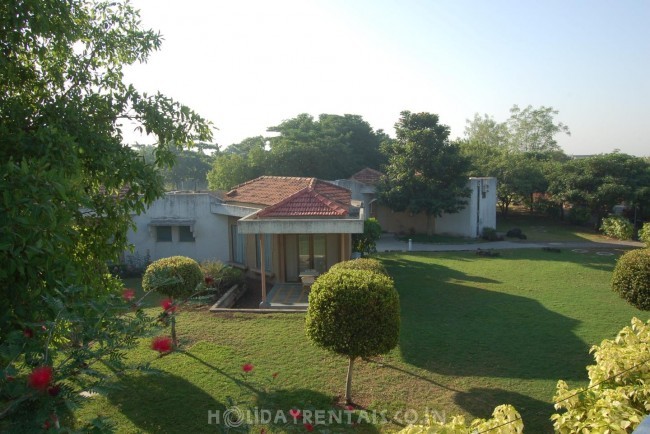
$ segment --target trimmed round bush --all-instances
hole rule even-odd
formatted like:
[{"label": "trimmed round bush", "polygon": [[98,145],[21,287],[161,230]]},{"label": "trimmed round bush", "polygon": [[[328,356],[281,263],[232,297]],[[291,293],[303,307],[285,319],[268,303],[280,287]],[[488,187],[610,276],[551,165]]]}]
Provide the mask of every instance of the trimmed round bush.
[{"label": "trimmed round bush", "polygon": [[641,310],[650,310],[650,249],[637,249],[628,252],[620,257],[614,269],[612,281],[612,289],[628,302]]},{"label": "trimmed round bush", "polygon": [[173,257],[163,258],[153,262],[147,267],[142,280],[142,286],[145,291],[155,290],[172,298],[181,298],[190,295],[203,280],[203,274],[198,263],[194,260],[190,258],[182,256],[171,256]]},{"label": "trimmed round bush", "polygon": [[383,264],[379,261],[375,259],[369,258],[359,258],[351,260],[340,262],[334,265],[330,269],[330,271],[335,270],[349,269],[362,270],[366,270],[375,272],[389,276]]},{"label": "trimmed round bush", "polygon": [[367,270],[351,269],[334,269],[318,277],[311,289],[306,320],[306,332],[308,337],[319,346],[350,358],[374,356],[388,352],[398,344],[400,324],[400,312],[399,297],[391,278],[386,275]]}]

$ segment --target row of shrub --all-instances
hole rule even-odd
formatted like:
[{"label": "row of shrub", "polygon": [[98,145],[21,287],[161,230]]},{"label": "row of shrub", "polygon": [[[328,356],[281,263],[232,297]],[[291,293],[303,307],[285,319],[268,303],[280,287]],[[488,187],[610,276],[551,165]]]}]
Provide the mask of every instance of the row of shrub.
[{"label": "row of shrub", "polygon": [[[602,220],[601,230],[606,236],[621,240],[630,240],[634,238],[635,234],[634,225],[627,218],[620,216],[610,216]],[[643,242],[650,247],[650,223],[644,223],[644,224],[637,234],[639,240]]]}]

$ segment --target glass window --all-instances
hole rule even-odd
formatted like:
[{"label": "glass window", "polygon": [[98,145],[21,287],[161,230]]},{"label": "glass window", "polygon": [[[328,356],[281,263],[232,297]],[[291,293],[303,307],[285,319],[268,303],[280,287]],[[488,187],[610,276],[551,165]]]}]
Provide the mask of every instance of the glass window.
[{"label": "glass window", "polygon": [[327,265],[326,254],[326,238],[325,234],[314,234],[313,237],[313,266],[312,268],[316,269],[320,273],[325,273]]},{"label": "glass window", "polygon": [[[264,249],[265,269],[268,273],[272,271],[272,249],[272,235],[266,234],[264,237]],[[257,269],[261,269],[261,265],[260,244],[259,235],[255,235],[256,251],[256,263]]]},{"label": "glass window", "polygon": [[193,233],[190,226],[180,226],[178,227],[179,233],[179,241],[182,242],[195,242],[194,234]]},{"label": "glass window", "polygon": [[313,268],[312,265],[310,250],[310,236],[302,234],[298,236],[298,244],[299,266],[298,272]]},{"label": "glass window", "polygon": [[156,241],[159,242],[171,242],[172,240],[172,227],[170,226],[156,226]]},{"label": "glass window", "polygon": [[326,234],[318,234],[310,235],[302,234],[298,236],[299,271],[310,269],[314,269],[323,274],[327,268],[326,243]]},{"label": "glass window", "polygon": [[236,263],[244,264],[245,250],[244,235],[238,233],[237,226],[236,224],[231,225],[231,243],[232,261]]}]

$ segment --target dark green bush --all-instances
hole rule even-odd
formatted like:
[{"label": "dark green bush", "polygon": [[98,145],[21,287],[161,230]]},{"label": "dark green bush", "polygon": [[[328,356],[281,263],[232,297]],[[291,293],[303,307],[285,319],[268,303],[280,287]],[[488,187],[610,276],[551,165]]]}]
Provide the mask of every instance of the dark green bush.
[{"label": "dark green bush", "polygon": [[484,227],[482,230],[482,238],[488,241],[499,241],[503,239],[497,232],[496,229],[488,227]]},{"label": "dark green bush", "polygon": [[361,234],[353,234],[352,237],[353,251],[359,252],[367,254],[376,253],[376,243],[381,236],[381,226],[376,218],[369,218],[364,221],[364,232]]},{"label": "dark green bush", "polygon": [[612,281],[612,289],[628,302],[641,310],[650,310],[650,249],[637,249],[628,252],[620,257],[614,269]]},{"label": "dark green bush", "polygon": [[570,224],[581,226],[586,225],[590,221],[591,217],[591,212],[587,208],[581,207],[574,207],[569,210],[567,218]]},{"label": "dark green bush", "polygon": [[228,289],[234,285],[244,285],[245,281],[245,275],[243,270],[230,266],[216,260],[209,260],[207,261],[203,261],[200,266],[206,280],[206,287],[211,288],[223,288]]},{"label": "dark green bush", "polygon": [[203,280],[203,274],[197,262],[191,258],[180,256],[175,256],[171,257],[159,259],[148,266],[143,277],[142,282],[143,289],[146,291],[154,290],[173,298],[181,298],[189,296]]},{"label": "dark green bush", "polygon": [[368,357],[386,353],[398,344],[400,321],[399,297],[391,278],[386,275],[366,270],[344,269],[334,269],[318,277],[312,287],[309,299],[309,304],[306,320],[306,331],[308,338],[321,347],[349,357]]},{"label": "dark green bush", "polygon": [[330,269],[330,271],[337,270],[345,269],[366,270],[376,272],[388,276],[387,271],[381,262],[375,259],[369,258],[360,258],[351,260],[340,262],[334,265]]}]

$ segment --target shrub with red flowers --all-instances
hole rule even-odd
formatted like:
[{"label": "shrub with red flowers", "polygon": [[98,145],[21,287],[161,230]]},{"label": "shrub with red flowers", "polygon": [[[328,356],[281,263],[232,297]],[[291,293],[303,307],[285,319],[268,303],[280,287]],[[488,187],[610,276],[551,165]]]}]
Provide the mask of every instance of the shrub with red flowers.
[{"label": "shrub with red flowers", "polygon": [[52,380],[53,374],[52,367],[48,366],[36,367],[29,375],[28,378],[28,384],[31,388],[43,391],[48,388]]},{"label": "shrub with red flowers", "polygon": [[156,351],[162,354],[169,353],[172,349],[172,342],[171,338],[164,336],[157,336],[152,341],[151,348]]},{"label": "shrub with red flowers", "polygon": [[[157,323],[131,304],[136,294],[124,290],[122,281],[110,275],[107,264],[116,260],[128,247],[127,233],[133,226],[132,217],[153,203],[164,191],[158,170],[173,163],[176,149],[211,138],[210,124],[192,110],[161,94],[145,95],[123,81],[123,69],[133,62],[144,62],[162,41],[157,32],[142,26],[138,10],[126,2],[59,0],[49,2],[2,1],[0,20],[3,58],[0,62],[0,209],[0,286],[2,293],[0,316],[0,432],[38,432],[47,424],[58,429],[61,411],[84,403],[80,392],[94,389],[106,379],[106,372],[123,372],[129,368],[124,353]],[[155,162],[144,161],[133,148],[123,144],[119,118],[133,118],[136,127],[156,138]],[[94,431],[101,430],[101,421],[93,421]],[[98,361],[108,369],[95,369]]]}]

